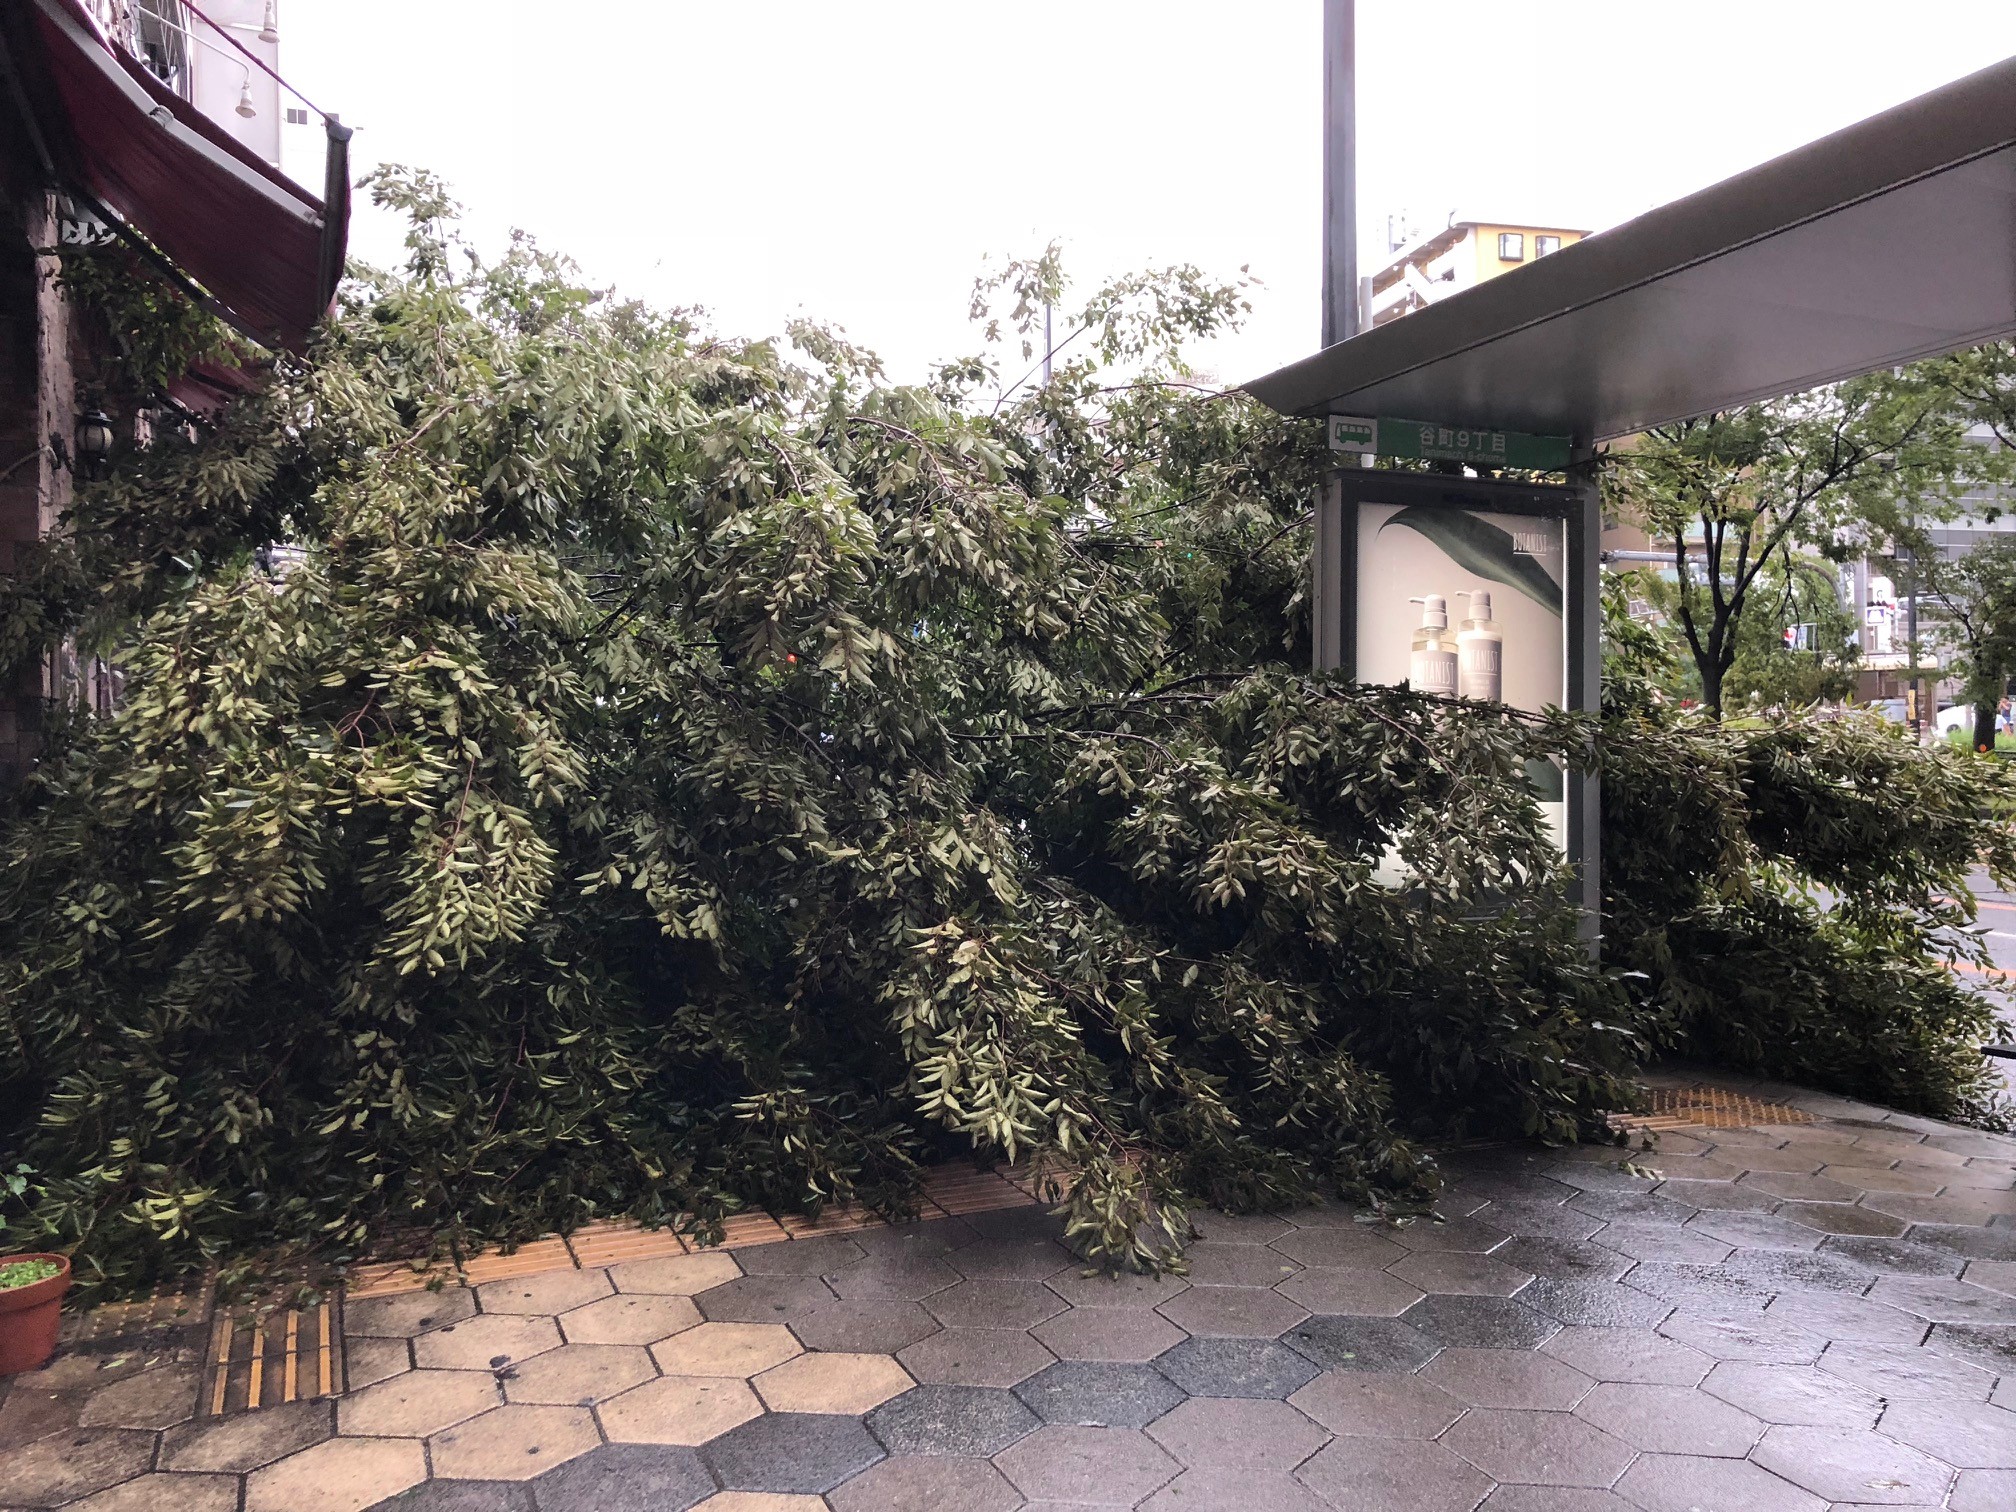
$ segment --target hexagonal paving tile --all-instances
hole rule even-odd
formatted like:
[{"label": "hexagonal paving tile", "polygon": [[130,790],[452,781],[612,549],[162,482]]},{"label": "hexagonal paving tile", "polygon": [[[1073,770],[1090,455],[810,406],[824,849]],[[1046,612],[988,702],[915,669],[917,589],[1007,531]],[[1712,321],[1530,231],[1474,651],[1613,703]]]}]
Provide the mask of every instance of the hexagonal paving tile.
[{"label": "hexagonal paving tile", "polygon": [[1157,1311],[1193,1336],[1261,1338],[1274,1338],[1309,1316],[1308,1310],[1268,1287],[1199,1285],[1162,1304]]},{"label": "hexagonal paving tile", "polygon": [[797,1413],[863,1414],[911,1388],[915,1383],[894,1359],[883,1354],[804,1353],[753,1378],[752,1385],[772,1411]]},{"label": "hexagonal paving tile", "polygon": [[1928,1330],[1925,1321],[1899,1309],[1867,1299],[1825,1292],[1790,1292],[1777,1295],[1763,1312],[1767,1321],[1793,1324],[1833,1341],[1883,1343],[1905,1348],[1920,1344]]},{"label": "hexagonal paving tile", "polygon": [[697,1446],[762,1414],[764,1408],[745,1380],[722,1377],[667,1376],[642,1385],[600,1405],[600,1422],[611,1441]]},{"label": "hexagonal paving tile", "polygon": [[333,1438],[254,1472],[245,1481],[245,1512],[360,1512],[425,1480],[428,1472],[423,1446],[416,1438]]},{"label": "hexagonal paving tile", "polygon": [[1022,1493],[1031,1500],[1083,1502],[1099,1496],[1129,1506],[1175,1477],[1180,1467],[1144,1433],[1128,1428],[1045,1426],[997,1456],[995,1464]]},{"label": "hexagonal paving tile", "polygon": [[1631,1446],[1570,1413],[1476,1408],[1445,1434],[1440,1442],[1497,1481],[1526,1484],[1596,1487],[1610,1487],[1636,1457]]},{"label": "hexagonal paving tile", "polygon": [[1919,1402],[1892,1404],[1884,1412],[1879,1426],[1882,1434],[1926,1453],[1955,1468],[2016,1470],[2016,1413],[1991,1405],[1950,1402]]},{"label": "hexagonal paving tile", "polygon": [[1921,1400],[1986,1401],[1995,1380],[1992,1374],[1972,1364],[1924,1350],[1901,1351],[1895,1348],[1848,1342],[1829,1343],[1818,1361],[1820,1370],[1894,1401]]},{"label": "hexagonal paving tile", "polygon": [[1562,1323],[1591,1327],[1630,1327],[1651,1328],[1671,1312],[1673,1304],[1628,1285],[1590,1279],[1558,1279],[1541,1277],[1518,1293],[1518,1302]]},{"label": "hexagonal paving tile", "polygon": [[1931,1322],[2007,1324],[2013,1315],[2009,1297],[1961,1280],[1915,1277],[1882,1277],[1869,1290],[1869,1299],[1893,1306]]},{"label": "hexagonal paving tile", "polygon": [[1659,1332],[1717,1359],[1806,1364],[1817,1359],[1826,1341],[1802,1328],[1766,1320],[1761,1313],[1749,1316],[1718,1316],[1710,1313],[1679,1311],[1660,1324]]},{"label": "hexagonal paving tile", "polygon": [[1873,1427],[1882,1408],[1882,1400],[1873,1393],[1814,1367],[1736,1362],[1718,1363],[1702,1383],[1702,1389],[1770,1424],[1847,1427],[1865,1429]]},{"label": "hexagonal paving tile", "polygon": [[1466,1218],[1440,1222],[1415,1222],[1397,1227],[1391,1234],[1395,1243],[1411,1251],[1458,1251],[1486,1253],[1507,1242],[1510,1236],[1503,1231],[1479,1220]]},{"label": "hexagonal paving tile", "polygon": [[1218,1243],[1198,1243],[1183,1252],[1189,1279],[1196,1286],[1273,1286],[1301,1269],[1300,1264],[1284,1254],[1257,1243],[1222,1244]]},{"label": "hexagonal paving tile", "polygon": [[714,1481],[696,1452],[689,1448],[650,1444],[614,1443],[599,1446],[571,1462],[543,1473],[535,1483],[539,1512],[681,1512],[706,1499],[714,1490]]},{"label": "hexagonal paving tile", "polygon": [[609,1277],[619,1292],[629,1293],[693,1296],[741,1276],[742,1272],[733,1255],[723,1251],[703,1251],[691,1254],[627,1262],[610,1268]]},{"label": "hexagonal paving tile", "polygon": [[351,1391],[360,1390],[413,1368],[410,1343],[406,1339],[359,1336],[346,1336],[343,1350],[344,1384]]},{"label": "hexagonal paving tile", "polygon": [[421,1335],[413,1341],[416,1364],[422,1368],[492,1370],[520,1362],[561,1344],[560,1333],[553,1318],[505,1315],[483,1315]]},{"label": "hexagonal paving tile", "polygon": [[947,1264],[969,1279],[999,1278],[1041,1280],[1057,1274],[1074,1264],[1072,1254],[1052,1239],[1000,1239],[979,1241],[948,1253],[945,1257]]},{"label": "hexagonal paving tile", "polygon": [[1152,1276],[1136,1273],[1110,1275],[1078,1269],[1052,1276],[1046,1284],[1070,1305],[1082,1309],[1103,1309],[1120,1308],[1151,1309],[1186,1291],[1191,1283],[1184,1277],[1169,1275]]},{"label": "hexagonal paving tile", "polygon": [[421,1290],[381,1297],[346,1301],[343,1320],[345,1335],[411,1337],[445,1324],[459,1322],[475,1315],[476,1307],[474,1292],[458,1286],[435,1291]]},{"label": "hexagonal paving tile", "polygon": [[82,1425],[157,1429],[169,1427],[193,1418],[200,1371],[194,1366],[165,1366],[144,1371],[96,1389],[85,1401],[77,1419]]},{"label": "hexagonal paving tile", "polygon": [[236,1476],[212,1474],[149,1473],[129,1480],[68,1505],[76,1512],[240,1512],[240,1485]]},{"label": "hexagonal paving tile", "polygon": [[2016,1298],[2016,1262],[2004,1261],[1974,1260],[1967,1263],[1962,1279],[1967,1283]]},{"label": "hexagonal paving tile", "polygon": [[1606,1224],[1602,1218],[1554,1201],[1495,1200],[1473,1216],[1516,1237],[1547,1238],[1580,1241],[1594,1238]]},{"label": "hexagonal paving tile", "polygon": [[1143,1428],[1178,1404],[1186,1395],[1165,1375],[1146,1365],[1065,1361],[1040,1372],[1014,1388],[1014,1394],[1046,1423],[1074,1427]]},{"label": "hexagonal paving tile", "polygon": [[506,1405],[448,1429],[428,1439],[429,1454],[435,1475],[459,1479],[526,1480],[593,1449],[601,1440],[593,1415],[586,1408],[538,1405]]},{"label": "hexagonal paving tile", "polygon": [[1282,1341],[1323,1369],[1412,1372],[1433,1356],[1440,1346],[1398,1319],[1318,1315],[1284,1335]]},{"label": "hexagonal paving tile", "polygon": [[1286,1473],[1189,1469],[1139,1505],[1142,1512],[1250,1512],[1263,1507],[1269,1512],[1332,1512],[1326,1504]]},{"label": "hexagonal paving tile", "polygon": [[245,1472],[263,1466],[329,1437],[333,1431],[333,1407],[328,1401],[309,1401],[282,1405],[211,1423],[189,1423],[167,1431],[163,1438],[157,1468],[179,1471]]},{"label": "hexagonal paving tile", "polygon": [[608,1274],[602,1270],[556,1270],[525,1277],[488,1283],[475,1288],[483,1312],[546,1315],[558,1314],[611,1294],[613,1290]]},{"label": "hexagonal paving tile", "polygon": [[1725,1271],[1756,1283],[1773,1292],[1794,1291],[1827,1291],[1859,1297],[1876,1278],[1876,1273],[1846,1257],[1831,1253],[1770,1251],[1758,1252],[1740,1251],[1723,1264]]},{"label": "hexagonal paving tile", "polygon": [[1924,1342],[1924,1350],[1971,1363],[1998,1374],[2016,1378],[2016,1325],[1992,1326],[1940,1322],[1932,1324]]},{"label": "hexagonal paving tile", "polygon": [[700,1453],[724,1489],[816,1494],[830,1491],[884,1457],[884,1451],[858,1419],[838,1416],[783,1413],[770,1413],[752,1420],[707,1443]]},{"label": "hexagonal paving tile", "polygon": [[515,1369],[505,1381],[505,1396],[511,1402],[588,1406],[611,1398],[658,1375],[648,1352],[640,1346],[569,1344],[541,1355]]},{"label": "hexagonal paving tile", "polygon": [[1784,1479],[1832,1501],[1871,1505],[1939,1505],[1952,1481],[1954,1472],[1921,1452],[1877,1435],[1839,1428],[1775,1426],[1767,1430],[1751,1457],[1754,1462]]},{"label": "hexagonal paving tile", "polygon": [[1904,1232],[1906,1226],[1902,1220],[1861,1207],[1841,1203],[1789,1201],[1780,1205],[1776,1211],[1778,1216],[1825,1233],[1856,1236],[1893,1237]]},{"label": "hexagonal paving tile", "polygon": [[1436,1295],[1425,1298],[1401,1316],[1401,1320],[1435,1343],[1450,1347],[1532,1349],[1559,1329],[1561,1324],[1514,1299],[1483,1296]]},{"label": "hexagonal paving tile", "polygon": [[897,1359],[919,1383],[1010,1388],[1054,1362],[1055,1356],[1024,1330],[1003,1328],[946,1328],[897,1352]]},{"label": "hexagonal paving tile", "polygon": [[792,1321],[790,1327],[808,1349],[863,1353],[893,1353],[937,1332],[940,1326],[934,1317],[916,1302],[896,1300],[856,1300],[827,1303]]},{"label": "hexagonal paving tile", "polygon": [[1655,1333],[1634,1329],[1599,1327],[1568,1327],[1542,1344],[1540,1350],[1597,1380],[1632,1381],[1654,1384],[1697,1385],[1715,1362],[1697,1350]]},{"label": "hexagonal paving tile", "polygon": [[1245,1338],[1192,1338],[1171,1348],[1156,1359],[1156,1368],[1190,1395],[1204,1397],[1285,1399],[1315,1376],[1318,1368],[1301,1354],[1276,1341]]},{"label": "hexagonal paving tile", "polygon": [[1719,1263],[1733,1252],[1733,1245],[1712,1236],[1669,1224],[1656,1224],[1622,1221],[1606,1224],[1595,1237],[1599,1244],[1632,1260],[1709,1264]]},{"label": "hexagonal paving tile", "polygon": [[1842,1254],[1876,1270],[1894,1274],[1954,1276],[1959,1274],[1966,1259],[1932,1246],[1898,1238],[1854,1236],[1828,1236],[1822,1243],[1822,1252]]},{"label": "hexagonal paving tile", "polygon": [[1558,1279],[1614,1281],[1622,1278],[1630,1263],[1608,1244],[1554,1238],[1521,1236],[1493,1252],[1486,1263],[1502,1264],[1533,1275]]},{"label": "hexagonal paving tile", "polygon": [[1774,1293],[1770,1287],[1746,1279],[1730,1271],[1726,1263],[1704,1264],[1661,1262],[1643,1262],[1633,1267],[1625,1282],[1627,1287],[1649,1297],[1673,1302],[1702,1297],[1722,1299],[1754,1299],[1754,1310],[1760,1310]]},{"label": "hexagonal paving tile", "polygon": [[2005,1512],[2012,1506],[2016,1506],[2016,1471],[1968,1470],[1960,1472],[1947,1504],[1949,1512]]},{"label": "hexagonal paving tile", "polygon": [[893,1300],[918,1301],[962,1282],[962,1275],[938,1257],[915,1257],[902,1260],[879,1260],[828,1273],[824,1277],[826,1284],[843,1300]]},{"label": "hexagonal paving tile", "polygon": [[923,1307],[947,1327],[1026,1330],[1062,1312],[1067,1304],[1054,1292],[1040,1282],[998,1278],[965,1281],[924,1299]]},{"label": "hexagonal paving tile", "polygon": [[1506,1485],[1498,1487],[1482,1504],[1479,1512],[1641,1512],[1613,1491],[1595,1489]]},{"label": "hexagonal paving tile", "polygon": [[358,1436],[423,1438],[500,1404],[504,1400],[497,1381],[491,1374],[454,1370],[419,1370],[404,1373],[338,1400],[337,1425],[341,1433]]},{"label": "hexagonal paving tile", "polygon": [[866,1469],[839,1487],[828,1499],[836,1512],[1014,1512],[1024,1501],[1002,1474],[984,1460],[931,1457],[892,1457]]},{"label": "hexagonal paving tile", "polygon": [[1291,1232],[1289,1223],[1280,1216],[1264,1213],[1233,1215],[1213,1209],[1198,1209],[1190,1214],[1193,1229],[1204,1243],[1219,1244],[1264,1245]]},{"label": "hexagonal paving tile", "polygon": [[1288,1398],[1292,1405],[1334,1433],[1352,1437],[1433,1439],[1449,1427],[1466,1409],[1466,1404],[1420,1376],[1383,1375],[1371,1373],[1324,1372]]},{"label": "hexagonal paving tile", "polygon": [[[861,1262],[868,1254],[851,1236],[826,1235],[807,1239],[751,1246],[735,1251],[737,1262],[747,1275],[788,1274],[823,1276]],[[902,1257],[897,1265],[907,1264],[909,1257]]]},{"label": "hexagonal paving tile", "polygon": [[1290,1470],[1324,1444],[1331,1435],[1290,1404],[1277,1401],[1191,1398],[1148,1427],[1148,1435],[1185,1467],[1253,1472]]},{"label": "hexagonal paving tile", "polygon": [[1272,1243],[1271,1248],[1306,1266],[1337,1270],[1379,1270],[1406,1257],[1408,1251],[1388,1237],[1387,1233],[1360,1226],[1298,1229]]},{"label": "hexagonal paving tile", "polygon": [[801,1352],[801,1345],[790,1329],[781,1325],[708,1322],[651,1346],[651,1354],[660,1369],[670,1375],[751,1377]]},{"label": "hexagonal paving tile", "polygon": [[1687,1222],[1686,1229],[1741,1247],[1805,1250],[1816,1249],[1824,1236],[1812,1228],[1772,1214],[1751,1212],[1715,1212],[1702,1214]]},{"label": "hexagonal paving tile", "polygon": [[1419,1377],[1471,1406],[1541,1410],[1569,1410],[1597,1384],[1592,1378],[1547,1355],[1535,1351],[1457,1348],[1445,1350],[1423,1367]]},{"label": "hexagonal paving tile", "polygon": [[562,1314],[558,1321],[564,1335],[571,1344],[648,1345],[699,1324],[703,1318],[689,1297],[674,1295],[622,1294],[601,1299]]},{"label": "hexagonal paving tile", "polygon": [[759,1275],[739,1278],[695,1295],[694,1302],[706,1319],[715,1322],[750,1323],[783,1323],[802,1317],[835,1301],[832,1290],[818,1277]]},{"label": "hexagonal paving tile", "polygon": [[940,1455],[987,1458],[1001,1451],[1041,1425],[1040,1420],[1021,1399],[1008,1390],[951,1386],[920,1386],[875,1409],[867,1418],[869,1430],[893,1456],[927,1456]]},{"label": "hexagonal paving tile", "polygon": [[1029,1331],[1034,1337],[1062,1360],[1146,1362],[1186,1337],[1182,1330],[1149,1308],[1074,1308]]},{"label": "hexagonal paving tile", "polygon": [[1644,1512],[1722,1512],[1827,1512],[1827,1503],[1748,1461],[1646,1453],[1639,1458],[1618,1482],[1617,1489]]},{"label": "hexagonal paving tile", "polygon": [[1413,1253],[1390,1268],[1389,1274],[1426,1292],[1510,1297],[1533,1279],[1531,1272],[1483,1255],[1451,1250]]},{"label": "hexagonal paving tile", "polygon": [[1421,1300],[1425,1294],[1419,1287],[1383,1271],[1366,1268],[1348,1269],[1323,1267],[1307,1269],[1279,1284],[1275,1290],[1297,1305],[1317,1314],[1395,1317]]},{"label": "hexagonal paving tile", "polygon": [[1294,1473],[1301,1481],[1337,1508],[1377,1508],[1381,1512],[1470,1512],[1491,1488],[1490,1479],[1438,1443],[1370,1438],[1339,1438],[1310,1458]]},{"label": "hexagonal paving tile", "polygon": [[1573,1408],[1575,1415],[1641,1450],[1736,1458],[1745,1456],[1764,1431],[1765,1424],[1719,1398],[1689,1387],[1615,1383],[1600,1383]]},{"label": "hexagonal paving tile", "polygon": [[155,1438],[151,1432],[113,1428],[74,1430],[40,1440],[10,1452],[0,1464],[0,1497],[9,1503],[32,1507],[52,1507],[129,1479],[147,1469],[154,1453]]}]

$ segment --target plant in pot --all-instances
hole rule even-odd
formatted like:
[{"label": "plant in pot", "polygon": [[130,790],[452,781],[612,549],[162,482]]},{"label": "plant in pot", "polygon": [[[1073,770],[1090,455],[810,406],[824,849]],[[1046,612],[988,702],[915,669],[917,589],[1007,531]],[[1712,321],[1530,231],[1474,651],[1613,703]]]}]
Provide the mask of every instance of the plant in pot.
[{"label": "plant in pot", "polygon": [[[38,1369],[55,1350],[60,1322],[60,1304],[72,1278],[68,1258],[51,1252],[0,1257],[0,1376]],[[28,1169],[23,1165],[1,1179],[8,1197],[19,1197],[27,1186]]]}]

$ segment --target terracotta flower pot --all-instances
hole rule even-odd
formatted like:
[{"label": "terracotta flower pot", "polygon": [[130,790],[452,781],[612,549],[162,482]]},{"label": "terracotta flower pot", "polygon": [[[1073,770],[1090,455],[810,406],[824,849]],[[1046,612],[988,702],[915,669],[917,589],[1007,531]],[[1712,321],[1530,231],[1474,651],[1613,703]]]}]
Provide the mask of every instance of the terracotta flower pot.
[{"label": "terracotta flower pot", "polygon": [[55,1351],[60,1323],[60,1305],[71,1279],[71,1268],[66,1256],[39,1253],[0,1257],[0,1264],[39,1260],[54,1261],[60,1268],[57,1274],[26,1286],[0,1289],[0,1376],[35,1370],[44,1364]]}]

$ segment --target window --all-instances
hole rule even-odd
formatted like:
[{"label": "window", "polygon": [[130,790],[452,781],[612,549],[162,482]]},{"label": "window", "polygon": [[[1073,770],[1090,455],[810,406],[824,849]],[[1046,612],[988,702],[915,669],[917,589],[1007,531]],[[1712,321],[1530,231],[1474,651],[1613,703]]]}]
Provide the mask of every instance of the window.
[{"label": "window", "polygon": [[1524,233],[1500,232],[1498,239],[1498,254],[1501,261],[1524,261]]},{"label": "window", "polygon": [[309,125],[309,113],[306,108],[296,107],[287,107],[285,111],[285,122],[290,125]]},{"label": "window", "polygon": [[1557,252],[1561,249],[1562,240],[1559,235],[1535,235],[1534,255],[1537,259]]}]

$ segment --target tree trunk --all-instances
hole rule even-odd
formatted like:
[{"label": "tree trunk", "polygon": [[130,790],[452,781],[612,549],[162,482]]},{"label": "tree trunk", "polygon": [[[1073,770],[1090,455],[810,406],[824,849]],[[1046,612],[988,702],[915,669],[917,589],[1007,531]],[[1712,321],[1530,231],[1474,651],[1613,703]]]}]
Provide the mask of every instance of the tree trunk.
[{"label": "tree trunk", "polygon": [[1995,723],[1998,700],[1977,696],[1973,709],[1973,743],[1976,750],[1992,752],[1995,744]]}]

